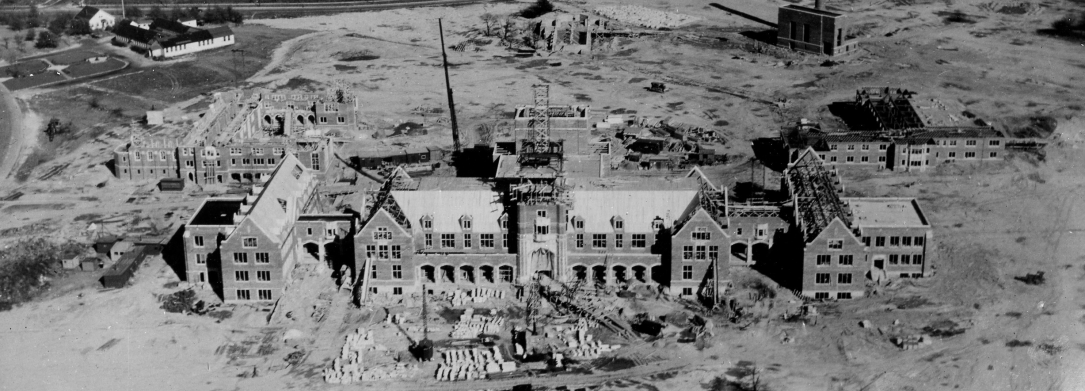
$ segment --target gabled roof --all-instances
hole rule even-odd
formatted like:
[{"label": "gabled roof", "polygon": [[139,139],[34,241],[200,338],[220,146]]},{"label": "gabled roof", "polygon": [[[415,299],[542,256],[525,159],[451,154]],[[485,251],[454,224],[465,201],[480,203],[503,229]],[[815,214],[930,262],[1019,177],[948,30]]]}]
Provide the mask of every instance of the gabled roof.
[{"label": "gabled roof", "polygon": [[690,218],[681,220],[674,228],[672,236],[677,236],[682,233],[684,230],[694,219],[701,218],[709,221],[726,236],[728,236],[727,231],[720,226],[719,222],[705,210],[698,206],[691,213]]},{"label": "gabled roof", "polygon": [[584,218],[584,232],[612,232],[611,218],[620,217],[624,222],[624,231],[630,233],[652,233],[652,223],[657,217],[663,219],[664,227],[672,226],[674,222],[695,211],[699,201],[699,190],[607,190],[570,190],[573,207],[569,215]]},{"label": "gabled roof", "polygon": [[113,32],[117,35],[132,40],[146,44],[149,44],[159,36],[155,31],[147,30],[131,25],[130,21],[122,21],[115,26]]},{"label": "gabled roof", "polygon": [[470,216],[473,221],[471,232],[494,233],[501,232],[499,220],[504,213],[503,206],[500,201],[500,194],[491,190],[409,190],[405,191],[391,191],[394,200],[412,225],[421,227],[420,221],[425,217],[432,218],[434,232],[461,232],[460,219],[464,216]]},{"label": "gabled roof", "polygon": [[97,8],[90,6],[86,6],[81,9],[82,10],[73,17],[76,19],[83,19],[88,20],[97,14],[97,13],[101,11]]},{"label": "gabled roof", "polygon": [[790,193],[793,199],[796,213],[799,219],[798,223],[805,233],[804,240],[808,242],[814,238],[834,219],[839,219],[846,226],[850,226],[852,219],[851,212],[841,200],[838,193],[838,179],[835,178],[835,174],[824,168],[823,161],[812,148],[807,148],[794,163],[790,164],[785,171],[785,175]]},{"label": "gabled roof", "polygon": [[310,186],[314,177],[310,170],[301,165],[294,155],[288,153],[282,159],[253,204],[246,219],[264,232],[266,236],[276,243],[283,243],[293,223],[302,212],[308,200],[302,198]]},{"label": "gabled roof", "polygon": [[217,27],[214,27],[205,31],[209,33],[211,37],[215,38],[219,38],[229,36],[233,36],[234,32],[227,26],[221,26]]}]

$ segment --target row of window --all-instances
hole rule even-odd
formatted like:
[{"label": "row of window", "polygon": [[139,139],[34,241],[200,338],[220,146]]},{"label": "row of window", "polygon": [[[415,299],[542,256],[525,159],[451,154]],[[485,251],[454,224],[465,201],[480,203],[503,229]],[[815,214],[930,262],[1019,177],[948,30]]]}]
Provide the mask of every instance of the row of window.
[{"label": "row of window", "polygon": [[[852,273],[837,273],[836,284],[852,284],[853,280],[853,276]],[[815,284],[831,284],[831,273],[816,273],[815,278]]]},{"label": "row of window", "polygon": [[397,260],[402,259],[402,251],[400,245],[366,245],[366,258],[375,258],[381,260],[387,260],[392,259]]},{"label": "row of window", "polygon": [[[471,230],[473,226],[473,219],[469,216],[463,216],[460,220],[460,225],[463,230]],[[421,221],[421,226],[423,230],[433,230],[433,220],[432,216],[424,216]],[[502,216],[499,220],[500,229],[504,230],[508,230],[508,221],[506,216]],[[379,230],[385,227],[379,227],[378,230]]]},{"label": "row of window", "polygon": [[[258,239],[255,237],[243,237],[242,242],[242,248],[256,248],[258,245]],[[193,236],[193,243],[194,247],[204,247],[205,243],[204,236],[198,235]]]},{"label": "row of window", "polygon": [[[817,255],[816,260],[816,266],[828,266],[832,264],[831,260],[833,256],[821,254],[823,255]],[[853,266],[853,255],[847,254],[849,255],[840,255],[837,257],[839,266]]]},{"label": "row of window", "polygon": [[[948,140],[941,140],[940,145],[947,146],[957,146],[957,140],[953,139]],[[972,139],[968,140],[965,140],[965,146],[977,146],[978,144],[977,140]],[[988,145],[991,146],[1000,146],[1000,140],[989,140]],[[846,150],[851,151],[856,149],[856,144],[846,144]],[[861,144],[860,149],[864,151],[870,150],[869,144]],[[887,144],[878,144],[878,150],[887,150]],[[838,144],[830,144],[830,150],[838,150]]]},{"label": "row of window", "polygon": [[[447,249],[452,249],[456,248],[457,239],[457,235],[462,235],[462,240],[463,248],[473,248],[475,243],[473,234],[469,233],[460,234],[449,233],[445,234],[440,234],[440,248]],[[479,234],[479,238],[478,242],[480,248],[495,248],[495,234]],[[433,234],[427,233],[424,236],[424,248],[433,248]],[[501,248],[508,248],[508,234],[504,232],[501,236]]]},{"label": "row of window", "polygon": [[[852,299],[852,292],[836,292],[836,299]],[[828,292],[814,292],[814,299],[830,299],[830,293]]]},{"label": "row of window", "polygon": [[[925,236],[890,236],[888,239],[889,246],[894,247],[924,246]],[[886,237],[882,236],[874,237],[874,247],[886,247]],[[871,246],[871,237],[864,237],[862,240],[866,246]],[[833,244],[830,242],[830,249],[833,249]]]},{"label": "row of window", "polygon": [[[235,281],[240,282],[246,282],[250,281],[250,272],[246,270],[236,270],[235,273]],[[261,270],[256,272],[256,281],[265,282],[271,282],[271,271]]]},{"label": "row of window", "polygon": [[682,254],[682,258],[684,261],[697,260],[703,261],[704,260],[715,260],[719,258],[719,246],[709,246],[699,245],[695,246],[687,245],[683,247]]},{"label": "row of window", "polygon": [[[855,156],[845,156],[845,163],[855,163]],[[869,156],[860,156],[860,163],[869,163]],[[829,156],[829,162],[837,162],[837,156]],[[886,156],[878,156],[878,162],[886,162]],[[822,155],[821,158],[824,159],[824,155]]]},{"label": "row of window", "polygon": [[[240,147],[230,147],[230,155],[243,155],[244,149]],[[251,154],[260,155],[264,153],[264,148],[258,147],[252,147],[250,150]],[[284,148],[272,148],[272,154],[275,156],[282,156],[284,152]]]},{"label": "row of window", "polygon": [[[269,253],[265,252],[256,252],[258,253],[253,253],[254,257],[254,264],[269,264]],[[249,253],[237,252],[233,254],[233,262],[237,264],[245,264],[249,263]]]},{"label": "row of window", "polygon": [[[203,149],[205,150],[201,150],[201,156],[206,157],[218,157],[217,151]],[[286,150],[280,147],[272,148],[272,154],[275,156],[282,156]],[[193,150],[190,148],[181,148],[181,155],[186,156],[191,155]],[[238,155],[242,153],[242,148],[231,147],[231,154]],[[264,149],[255,147],[251,149],[253,154],[262,154]]]},{"label": "row of window", "polygon": [[[884,151],[887,150],[887,144],[878,144],[878,150]],[[865,151],[870,150],[869,144],[861,144],[861,150]],[[855,150],[855,144],[847,144],[846,149],[850,151]],[[830,144],[830,150],[834,151],[838,150],[838,144]]]},{"label": "row of window", "polygon": [[[262,301],[272,300],[272,291],[269,289],[258,289],[257,292],[257,300],[264,300]],[[237,300],[252,300],[249,289],[237,289],[236,294]]]},{"label": "row of window", "polygon": [[888,259],[888,264],[891,265],[922,265],[923,261],[923,255],[919,254],[889,254]]},{"label": "row of window", "polygon": [[[591,247],[597,249],[604,249],[608,248],[608,240],[609,234],[591,234]],[[646,248],[647,238],[647,234],[631,234],[630,248]],[[625,234],[614,234],[613,248],[625,248]],[[585,234],[576,234],[574,244],[575,248],[585,248]]]}]

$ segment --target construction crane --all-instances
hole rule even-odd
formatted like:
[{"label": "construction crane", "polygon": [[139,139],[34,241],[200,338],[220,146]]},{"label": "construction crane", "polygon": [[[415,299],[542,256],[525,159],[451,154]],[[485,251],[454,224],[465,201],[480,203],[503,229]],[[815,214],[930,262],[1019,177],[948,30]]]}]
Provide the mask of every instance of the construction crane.
[{"label": "construction crane", "polygon": [[423,322],[423,338],[415,344],[412,348],[416,357],[421,361],[429,361],[432,359],[434,352],[433,342],[428,337],[428,304],[427,300],[428,292],[425,284],[422,287],[422,311],[421,315]]},{"label": "construction crane", "polygon": [[443,62],[444,73],[446,84],[447,98],[449,106],[452,131],[454,146],[454,152],[461,152],[461,146],[455,108],[454,106],[453,93],[450,84],[447,56],[443,36],[443,26],[440,18],[438,19]]}]

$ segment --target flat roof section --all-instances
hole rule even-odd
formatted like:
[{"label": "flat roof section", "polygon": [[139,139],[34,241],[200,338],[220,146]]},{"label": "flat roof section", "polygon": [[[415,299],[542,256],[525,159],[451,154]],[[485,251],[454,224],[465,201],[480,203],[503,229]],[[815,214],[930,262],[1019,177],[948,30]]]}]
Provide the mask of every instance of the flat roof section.
[{"label": "flat roof section", "polygon": [[928,223],[922,213],[915,198],[844,198],[853,213],[854,223],[860,226],[877,227],[927,227]]},{"label": "flat roof section", "polygon": [[208,199],[202,206],[192,219],[189,225],[234,225],[233,217],[240,209],[243,203],[243,199]]}]

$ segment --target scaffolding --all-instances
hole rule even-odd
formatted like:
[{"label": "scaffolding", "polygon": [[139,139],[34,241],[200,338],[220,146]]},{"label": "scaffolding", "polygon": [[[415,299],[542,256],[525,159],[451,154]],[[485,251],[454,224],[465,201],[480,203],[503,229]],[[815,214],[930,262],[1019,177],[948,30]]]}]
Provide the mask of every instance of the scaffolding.
[{"label": "scaffolding", "polygon": [[805,234],[804,240],[808,242],[818,235],[834,218],[838,218],[846,225],[850,227],[852,219],[850,211],[840,198],[839,180],[835,172],[829,171],[816,159],[812,158],[812,154],[808,154],[786,170],[786,176],[789,190],[792,195],[796,212],[799,218],[798,223]]},{"label": "scaffolding", "polygon": [[856,104],[869,111],[880,130],[890,130],[910,128],[922,128],[924,124],[912,104],[912,97],[915,93],[908,90],[872,87],[865,87],[856,92]]},{"label": "scaffolding", "polygon": [[411,191],[416,190],[418,186],[417,182],[410,178],[402,167],[398,167],[384,183],[379,190],[368,192],[368,213],[366,221],[374,217],[378,211],[382,209],[388,212],[391,217],[396,221],[396,223],[407,229],[411,228],[410,220],[406,216],[392,196],[392,191]]},{"label": "scaffolding", "polygon": [[534,107],[532,109],[532,140],[534,153],[546,153],[550,152],[549,143],[550,145],[550,124],[549,85],[534,85],[533,88]]}]

